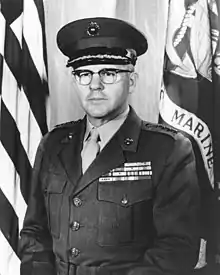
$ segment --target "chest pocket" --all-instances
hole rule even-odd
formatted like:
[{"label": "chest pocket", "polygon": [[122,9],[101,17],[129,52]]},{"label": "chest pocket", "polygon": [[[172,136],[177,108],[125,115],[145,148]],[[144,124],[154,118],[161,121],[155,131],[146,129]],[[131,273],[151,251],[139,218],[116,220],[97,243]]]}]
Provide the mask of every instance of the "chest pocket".
[{"label": "chest pocket", "polygon": [[146,180],[127,181],[107,182],[99,183],[97,197],[101,204],[100,209],[99,217],[98,240],[99,244],[103,246],[108,245],[125,245],[132,242],[140,243],[147,239],[151,235],[152,229],[152,183],[151,179],[144,179]]},{"label": "chest pocket", "polygon": [[62,203],[64,198],[64,191],[66,183],[66,181],[62,176],[62,178],[58,175],[54,174],[50,174],[48,178],[48,186],[46,190],[45,189],[45,194],[46,204],[48,216],[48,222],[51,233],[53,237],[58,238],[59,238],[60,234],[61,214]]}]

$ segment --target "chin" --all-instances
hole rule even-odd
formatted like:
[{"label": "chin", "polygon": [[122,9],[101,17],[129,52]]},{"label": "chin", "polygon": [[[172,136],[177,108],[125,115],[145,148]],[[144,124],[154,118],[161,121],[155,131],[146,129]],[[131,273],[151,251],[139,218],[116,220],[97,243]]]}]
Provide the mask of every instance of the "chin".
[{"label": "chin", "polygon": [[91,113],[88,113],[89,116],[95,119],[101,119],[106,117],[107,115],[108,117],[108,113],[103,113],[97,112],[93,113],[95,112]]},{"label": "chin", "polygon": [[92,108],[90,109],[89,109],[85,112],[90,116],[96,118],[101,118],[106,116],[106,114],[107,116],[109,112],[106,110],[98,108]]}]

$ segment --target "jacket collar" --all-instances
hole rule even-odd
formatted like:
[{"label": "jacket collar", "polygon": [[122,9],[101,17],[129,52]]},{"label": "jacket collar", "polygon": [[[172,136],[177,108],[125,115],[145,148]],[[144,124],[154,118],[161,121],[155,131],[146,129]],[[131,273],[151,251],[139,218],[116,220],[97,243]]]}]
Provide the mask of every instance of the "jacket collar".
[{"label": "jacket collar", "polygon": [[136,113],[132,107],[130,107],[130,110],[127,118],[117,133],[117,134],[121,148],[123,149],[121,150],[127,151],[136,152],[139,138],[141,128],[142,120],[138,117]]},{"label": "jacket collar", "polygon": [[[79,180],[74,191],[75,195],[81,191],[85,188],[95,180],[97,179],[102,175],[106,173],[110,170],[121,165],[126,162],[125,151],[133,152],[137,151],[138,142],[141,128],[142,121],[131,107],[129,113],[124,123],[97,157],[85,173]],[[80,153],[77,154],[80,155]]]}]

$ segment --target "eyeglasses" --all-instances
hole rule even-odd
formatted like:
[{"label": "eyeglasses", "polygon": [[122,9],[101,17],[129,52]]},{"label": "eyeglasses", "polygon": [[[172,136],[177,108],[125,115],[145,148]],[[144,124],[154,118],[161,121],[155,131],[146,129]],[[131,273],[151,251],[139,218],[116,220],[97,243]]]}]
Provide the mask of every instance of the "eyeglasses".
[{"label": "eyeglasses", "polygon": [[88,70],[76,70],[72,72],[73,75],[80,85],[84,85],[85,86],[90,84],[92,80],[94,74],[98,74],[102,83],[107,84],[113,84],[120,80],[120,74],[128,72],[130,73],[133,71],[127,70],[116,69],[110,68],[112,69],[101,69],[100,71],[96,72],[95,72]]}]

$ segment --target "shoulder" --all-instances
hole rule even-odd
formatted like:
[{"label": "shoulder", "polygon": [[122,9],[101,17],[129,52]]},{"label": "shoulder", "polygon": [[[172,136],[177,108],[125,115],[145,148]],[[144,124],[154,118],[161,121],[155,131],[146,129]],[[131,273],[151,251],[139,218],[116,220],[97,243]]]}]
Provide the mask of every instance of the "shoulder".
[{"label": "shoulder", "polygon": [[[151,132],[153,136],[151,138],[152,142],[151,144],[155,146],[159,150],[157,151],[166,152],[167,160],[174,163],[181,160],[185,160],[187,163],[191,162],[195,160],[193,145],[189,137],[187,136],[182,132],[171,127],[164,125],[160,124],[156,124],[145,122],[143,126],[143,130],[147,132]],[[147,138],[147,135],[144,137]]]},{"label": "shoulder", "polygon": [[143,128],[145,131],[149,131],[156,134],[161,136],[157,139],[156,137],[155,140],[156,140],[164,145],[165,144],[170,144],[170,150],[174,150],[177,154],[181,154],[179,153],[182,152],[182,154],[188,154],[193,152],[193,146],[192,142],[189,137],[182,132],[170,126],[165,125],[161,124],[155,124],[147,122],[143,123]]},{"label": "shoulder", "polygon": [[161,135],[169,136],[175,139],[176,137],[180,132],[177,130],[169,126],[161,124],[152,123],[145,121],[143,121],[142,126],[143,124],[142,129],[145,131],[151,132],[156,134]]},{"label": "shoulder", "polygon": [[67,130],[71,128],[72,130],[72,128],[77,126],[82,120],[83,119],[78,119],[80,120],[72,121],[71,121],[63,123],[56,125],[55,126],[51,131],[51,133],[56,131],[59,130]]},{"label": "shoulder", "polygon": [[150,132],[158,137],[158,139],[154,138],[157,140],[165,142],[163,141],[167,140],[169,143],[169,139],[170,140],[172,144],[176,144],[177,148],[178,146],[183,147],[192,147],[192,145],[191,141],[188,136],[183,133],[183,132],[176,129],[170,126],[169,126],[162,124],[151,123],[144,121],[143,120],[143,124],[142,129],[145,131]]},{"label": "shoulder", "polygon": [[71,132],[75,132],[77,130],[77,126],[82,122],[82,119],[78,119],[80,120],[72,121],[71,121],[55,125],[53,129],[49,132],[49,135],[54,136],[58,135],[62,135],[64,133]]},{"label": "shoulder", "polygon": [[82,121],[82,119],[80,119],[76,121],[72,121],[60,124],[54,126],[54,128],[50,131],[42,138],[41,143],[40,145],[43,147],[48,146],[48,144],[53,144],[58,142],[60,143],[64,143],[71,139],[73,135],[77,130],[78,126]]}]

